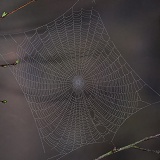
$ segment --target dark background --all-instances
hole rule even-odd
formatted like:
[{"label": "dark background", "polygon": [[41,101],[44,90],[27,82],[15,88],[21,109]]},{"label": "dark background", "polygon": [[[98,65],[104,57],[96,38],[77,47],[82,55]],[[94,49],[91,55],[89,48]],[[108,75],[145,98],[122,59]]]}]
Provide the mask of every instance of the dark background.
[{"label": "dark background", "polygon": [[[157,92],[160,93],[160,0],[97,0],[95,5],[91,0],[81,0],[76,7],[79,8],[85,8],[92,5],[98,10],[109,34],[111,38],[125,59],[142,79]],[[36,126],[26,101],[16,81],[8,68],[0,68],[0,99],[7,99],[9,102],[5,105],[0,103],[0,160],[45,160],[46,156],[43,151]],[[21,32],[38,27],[53,20],[62,14],[74,4],[77,0],[38,0],[37,2],[30,5],[12,15],[7,17],[0,22],[0,35],[10,33]],[[114,140],[114,144],[118,147],[129,144],[146,136],[153,135],[160,132],[160,103],[156,103],[142,110],[134,115],[125,122],[117,133]],[[62,160],[91,160],[113,148],[112,144],[108,142],[104,144],[89,145],[81,148],[62,158]],[[160,156],[136,150],[129,150],[111,156],[106,158],[106,160],[156,160],[160,159]],[[11,0],[13,1],[0,0],[0,14],[11,11],[27,2],[27,0]],[[153,149],[160,149],[160,140],[156,139],[149,142],[145,142],[141,146]],[[2,65],[3,61],[1,57],[0,62]]]}]

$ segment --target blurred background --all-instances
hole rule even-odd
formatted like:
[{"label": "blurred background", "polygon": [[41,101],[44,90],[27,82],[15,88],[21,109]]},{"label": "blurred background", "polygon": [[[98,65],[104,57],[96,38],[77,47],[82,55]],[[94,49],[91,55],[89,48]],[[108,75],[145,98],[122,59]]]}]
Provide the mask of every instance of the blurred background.
[{"label": "blurred background", "polygon": [[[80,0],[80,3],[75,7],[80,8],[86,8],[89,6],[94,6],[101,16],[108,33],[118,49],[129,64],[144,81],[155,91],[160,94],[160,1],[158,0],[96,0],[94,4],[91,0]],[[29,108],[23,94],[9,69],[0,68],[0,98],[9,100],[7,104],[0,104],[0,159],[5,160],[45,160],[47,156],[44,153],[35,123]],[[38,1],[28,6],[12,15],[7,17],[0,21],[0,34],[10,34],[18,32],[21,32],[38,27],[51,21],[61,15],[74,4],[77,0],[38,0]],[[120,147],[141,139],[147,136],[160,133],[160,103],[156,103],[140,111],[129,118],[121,127],[115,136],[114,141],[113,141],[116,147]],[[89,145],[81,148],[73,152],[62,158],[62,160],[92,160],[113,148],[112,144],[108,142],[105,143]],[[160,156],[150,153],[134,150],[129,150],[104,158],[107,160],[159,160]],[[14,0],[12,1],[0,0],[0,15],[4,12],[9,12],[29,1],[25,0]],[[160,150],[160,139],[156,139],[142,144],[141,146],[157,150]],[[146,95],[147,97],[152,99],[155,95]],[[1,57],[0,62],[2,65],[4,62]]]}]

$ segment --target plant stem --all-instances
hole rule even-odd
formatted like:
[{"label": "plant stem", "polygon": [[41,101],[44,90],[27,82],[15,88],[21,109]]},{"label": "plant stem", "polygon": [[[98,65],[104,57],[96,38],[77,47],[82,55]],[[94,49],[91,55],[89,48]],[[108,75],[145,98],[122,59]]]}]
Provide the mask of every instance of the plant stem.
[{"label": "plant stem", "polygon": [[18,64],[19,62],[19,60],[17,60],[13,63],[9,64],[4,64],[0,65],[0,67],[6,68],[6,67],[10,66],[14,66]]},{"label": "plant stem", "polygon": [[17,8],[10,12],[5,12],[7,13],[3,18],[1,15],[0,19],[2,19],[12,14],[13,14],[23,8],[31,4],[32,3],[38,1],[36,0],[30,0],[30,1],[23,5]]},{"label": "plant stem", "polygon": [[106,157],[116,153],[119,152],[133,148],[133,149],[137,149],[142,150],[148,152],[152,152],[158,154],[160,154],[160,151],[156,151],[152,150],[139,147],[137,145],[141,143],[152,139],[156,139],[156,138],[160,137],[160,134],[157,134],[153,136],[146,137],[138,141],[123,147],[119,148],[115,148],[112,150],[102,155],[96,159],[94,160],[100,160]]}]

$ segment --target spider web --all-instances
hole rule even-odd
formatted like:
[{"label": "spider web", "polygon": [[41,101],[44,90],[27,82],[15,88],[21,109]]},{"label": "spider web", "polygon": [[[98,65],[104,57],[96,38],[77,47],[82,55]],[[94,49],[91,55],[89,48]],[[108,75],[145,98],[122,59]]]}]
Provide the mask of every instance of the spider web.
[{"label": "spider web", "polygon": [[[10,46],[8,47],[1,45],[1,49],[2,53],[8,52],[8,48],[13,50],[11,53],[1,55],[6,62],[10,64],[9,58],[18,58],[21,62],[17,65],[9,67],[15,77],[25,96],[34,118],[45,153],[47,149],[57,154],[48,159],[58,159],[71,152],[81,147],[89,144],[106,142],[107,141],[112,141],[116,133],[125,120],[138,111],[153,103],[143,99],[143,94],[146,88],[159,96],[156,92],[152,89],[138,76],[121,55],[114,44],[111,40],[106,30],[102,20],[98,12],[94,9],[83,9],[75,10],[73,5],[69,10],[55,20],[45,25],[24,33],[3,35],[0,38]],[[20,36],[23,40],[17,41]]]}]

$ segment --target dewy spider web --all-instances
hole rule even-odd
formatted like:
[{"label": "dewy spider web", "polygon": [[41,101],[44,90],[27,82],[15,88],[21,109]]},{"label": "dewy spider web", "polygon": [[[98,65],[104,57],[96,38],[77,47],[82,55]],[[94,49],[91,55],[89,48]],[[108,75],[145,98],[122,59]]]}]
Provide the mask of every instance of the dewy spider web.
[{"label": "dewy spider web", "polygon": [[[151,104],[150,102],[144,100],[142,95],[146,87],[159,96],[156,92],[149,87],[133,70],[118,51],[109,36],[98,12],[93,9],[86,9],[75,10],[73,6],[61,16],[55,20],[41,27],[23,33],[4,35],[0,38],[7,43],[1,47],[2,56],[5,62],[9,63],[8,57],[13,57],[16,53],[16,57],[21,61],[18,65],[12,66],[10,68],[22,90],[25,96],[34,117],[44,149],[48,148],[57,155],[48,159],[58,159],[71,152],[83,146],[90,144],[104,142],[108,140],[111,141],[117,131],[126,119],[141,109]],[[10,54],[3,54],[9,51],[5,48],[9,48],[16,49]],[[22,43],[18,42],[16,37],[23,37]],[[5,46],[10,44],[10,48]]]}]

